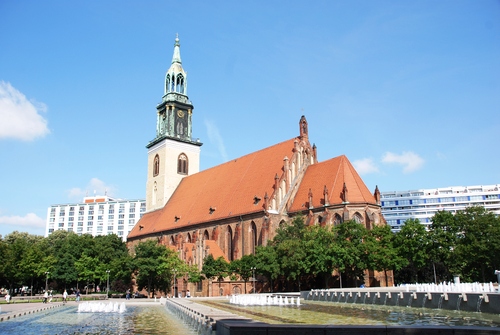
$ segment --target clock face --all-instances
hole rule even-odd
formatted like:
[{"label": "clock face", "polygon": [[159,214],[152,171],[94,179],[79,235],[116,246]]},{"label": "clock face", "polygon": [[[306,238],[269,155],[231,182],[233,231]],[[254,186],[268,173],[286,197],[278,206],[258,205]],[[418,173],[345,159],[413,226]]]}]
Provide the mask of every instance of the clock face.
[{"label": "clock face", "polygon": [[183,118],[184,116],[184,111],[180,110],[178,110],[177,113],[178,117]]}]

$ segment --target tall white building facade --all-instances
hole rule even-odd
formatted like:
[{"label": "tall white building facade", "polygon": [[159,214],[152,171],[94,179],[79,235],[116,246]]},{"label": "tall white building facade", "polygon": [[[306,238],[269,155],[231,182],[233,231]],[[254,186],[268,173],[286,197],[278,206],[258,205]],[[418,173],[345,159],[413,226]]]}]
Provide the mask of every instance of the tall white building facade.
[{"label": "tall white building facade", "polygon": [[493,185],[471,186],[462,186],[441,188],[386,192],[381,192],[381,199],[382,213],[393,232],[399,231],[407,219],[417,219],[428,228],[432,224],[431,219],[437,211],[444,210],[454,213],[467,207],[477,205],[481,206],[497,215],[500,215],[500,184]]},{"label": "tall white building facade", "polygon": [[95,196],[93,197],[85,197],[82,203],[64,204],[53,205],[48,208],[45,237],[49,236],[53,232],[57,230],[73,231],[79,235],[86,234],[90,234],[93,236],[116,234],[125,241],[128,234],[146,211],[146,202],[144,199],[138,200],[128,200],[116,199],[106,196]]}]

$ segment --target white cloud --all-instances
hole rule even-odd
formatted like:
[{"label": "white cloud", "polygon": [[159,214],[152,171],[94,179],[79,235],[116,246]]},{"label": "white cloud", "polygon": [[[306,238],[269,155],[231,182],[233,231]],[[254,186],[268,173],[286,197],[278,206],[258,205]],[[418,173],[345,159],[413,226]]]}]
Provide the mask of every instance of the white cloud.
[{"label": "white cloud", "polygon": [[20,227],[37,228],[44,228],[47,222],[33,213],[27,213],[24,217],[18,216],[0,216],[0,224],[9,225]]},{"label": "white cloud", "polygon": [[356,170],[360,175],[365,175],[367,174],[379,172],[378,168],[371,158],[366,158],[358,160],[357,160],[352,163]]},{"label": "white cloud", "polygon": [[224,142],[217,127],[212,121],[206,120],[205,119],[205,124],[210,142],[214,143],[216,146],[218,150],[224,161],[228,161],[228,156],[225,147]]},{"label": "white cloud", "polygon": [[26,141],[30,141],[51,133],[47,126],[47,120],[38,112],[45,112],[47,108],[43,103],[31,102],[26,99],[25,95],[13,87],[8,82],[0,81],[0,138],[11,138]]},{"label": "white cloud", "polygon": [[391,152],[387,152],[382,159],[382,162],[387,163],[394,163],[399,164],[404,166],[403,173],[410,173],[415,171],[421,168],[425,162],[423,158],[413,152],[409,151],[410,152],[404,152],[400,155]]},{"label": "white cloud", "polygon": [[113,196],[116,187],[108,185],[104,182],[97,178],[92,178],[89,182],[85,188],[81,188],[77,187],[68,190],[68,197],[74,200],[81,201],[85,196],[89,196],[98,195],[104,195]]}]

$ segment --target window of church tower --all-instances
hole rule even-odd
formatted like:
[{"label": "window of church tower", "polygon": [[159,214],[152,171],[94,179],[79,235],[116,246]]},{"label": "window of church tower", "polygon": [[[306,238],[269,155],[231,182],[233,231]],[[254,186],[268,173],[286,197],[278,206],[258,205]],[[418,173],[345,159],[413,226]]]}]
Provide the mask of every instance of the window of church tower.
[{"label": "window of church tower", "polygon": [[178,158],[178,163],[177,172],[180,174],[188,174],[188,160],[186,155],[184,154],[180,154]]},{"label": "window of church tower", "polygon": [[154,159],[153,170],[153,177],[155,177],[159,174],[160,160],[159,155],[157,154]]}]

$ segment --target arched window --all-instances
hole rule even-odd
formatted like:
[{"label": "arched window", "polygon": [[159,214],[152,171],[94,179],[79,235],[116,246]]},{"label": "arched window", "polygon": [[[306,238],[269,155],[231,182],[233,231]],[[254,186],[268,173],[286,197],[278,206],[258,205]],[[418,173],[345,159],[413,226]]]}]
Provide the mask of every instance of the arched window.
[{"label": "arched window", "polygon": [[209,239],[209,234],[207,230],[205,230],[203,236],[203,240],[209,240],[210,238]]},{"label": "arched window", "polygon": [[250,250],[251,254],[255,254],[255,252],[257,244],[257,229],[255,224],[252,220],[250,230]]},{"label": "arched window", "polygon": [[189,243],[193,243],[191,241],[191,235],[189,232],[186,237],[186,238],[185,242]]},{"label": "arched window", "polygon": [[361,224],[363,223],[363,219],[361,215],[357,212],[356,212],[353,217],[353,220],[357,223]]},{"label": "arched window", "polygon": [[160,164],[160,159],[158,154],[154,156],[153,173],[153,177],[154,177],[158,176],[159,172]]},{"label": "arched window", "polygon": [[188,160],[187,156],[183,153],[179,155],[178,160],[177,172],[180,174],[188,174]]},{"label": "arched window", "polygon": [[226,251],[227,251],[226,255],[229,261],[233,261],[233,235],[232,230],[230,226],[227,227],[226,238]]},{"label": "arched window", "polygon": [[335,214],[333,223],[334,225],[335,226],[336,226],[342,223],[342,218],[339,214]]}]

